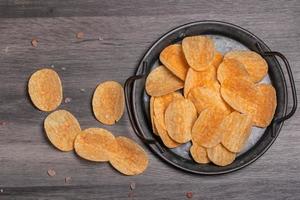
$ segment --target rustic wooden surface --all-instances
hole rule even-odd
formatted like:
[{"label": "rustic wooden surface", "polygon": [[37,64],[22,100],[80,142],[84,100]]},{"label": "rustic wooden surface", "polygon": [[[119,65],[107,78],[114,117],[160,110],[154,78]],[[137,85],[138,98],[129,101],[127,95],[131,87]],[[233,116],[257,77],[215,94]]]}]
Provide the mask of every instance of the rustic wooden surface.
[{"label": "rustic wooden surface", "polygon": [[[105,126],[98,123],[92,115],[90,104],[92,92],[98,83],[107,80],[115,80],[122,83],[135,71],[138,61],[150,44],[163,33],[181,24],[197,20],[213,19],[235,23],[253,32],[267,43],[272,50],[280,51],[289,59],[297,87],[300,83],[300,1],[222,1],[154,1],[129,0],[125,1],[109,0],[102,1],[90,0],[65,0],[44,1],[40,0],[8,0],[0,2],[0,164],[0,199],[138,199],[186,199],[186,192],[193,191],[193,199],[300,199],[300,193],[300,111],[296,112],[295,116],[286,122],[278,138],[271,148],[258,161],[238,172],[219,176],[199,176],[182,172],[162,162],[145,147],[150,159],[150,165],[146,172],[139,176],[129,177],[121,175],[106,163],[96,164],[79,159],[74,153],[62,153],[52,147],[44,135],[42,123],[47,114],[39,111],[33,107],[28,98],[26,88],[28,77],[36,70],[53,64],[62,79],[64,90],[64,96],[72,98],[71,103],[63,103],[60,108],[70,110],[79,120],[83,128],[92,127],[105,127],[117,135],[125,135],[134,139],[141,144],[131,129],[127,114],[114,126]],[[96,39],[100,37],[104,39],[78,43],[74,33],[80,31],[85,32],[85,38]],[[33,37],[39,39],[38,48],[33,48],[30,43]],[[52,167],[58,174],[54,177],[49,177],[46,171]],[[73,177],[70,183],[63,182],[66,176]],[[137,185],[132,192],[129,187],[132,181]]]}]

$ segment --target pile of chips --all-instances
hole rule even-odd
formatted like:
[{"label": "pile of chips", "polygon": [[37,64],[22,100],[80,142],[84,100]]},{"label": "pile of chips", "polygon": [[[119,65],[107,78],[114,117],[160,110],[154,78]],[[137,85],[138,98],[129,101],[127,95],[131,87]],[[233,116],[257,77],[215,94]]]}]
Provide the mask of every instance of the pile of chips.
[{"label": "pile of chips", "polygon": [[167,148],[174,148],[184,143],[192,142],[190,153],[195,162],[203,164],[211,162],[219,166],[225,166],[230,164],[235,160],[236,156],[243,148],[251,133],[251,128],[255,126],[264,128],[268,126],[273,118],[277,104],[275,90],[272,85],[259,83],[266,75],[268,71],[267,62],[258,54],[252,51],[235,51],[227,52],[224,56],[216,50],[213,40],[207,36],[191,36],[183,39],[181,44],[173,44],[165,48],[160,54],[159,58],[162,64],[151,71],[146,80],[145,88],[150,97],[150,112],[153,132],[160,137]]},{"label": "pile of chips", "polygon": [[[78,156],[89,161],[100,162],[108,162],[118,171],[126,175],[136,175],[145,171],[148,165],[148,157],[145,151],[136,143],[132,140],[122,136],[115,137],[111,132],[102,128],[90,128],[82,130],[78,121],[69,111],[63,110],[56,110],[61,103],[63,97],[62,86],[59,76],[54,70],[45,68],[37,71],[31,75],[28,85],[28,91],[33,104],[39,109],[43,111],[54,111],[47,116],[44,122],[44,128],[49,141],[58,149],[64,152],[75,150]],[[124,112],[124,94],[122,86],[118,83],[113,81],[108,81],[98,85],[93,95],[92,104],[94,114],[97,119],[104,124],[111,125],[116,123],[122,116]]]}]

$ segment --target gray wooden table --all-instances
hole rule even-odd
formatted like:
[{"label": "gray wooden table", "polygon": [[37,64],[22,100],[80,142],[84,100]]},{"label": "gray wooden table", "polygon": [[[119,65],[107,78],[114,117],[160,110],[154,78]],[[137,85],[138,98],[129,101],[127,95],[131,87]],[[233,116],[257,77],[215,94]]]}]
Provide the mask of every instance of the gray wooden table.
[{"label": "gray wooden table", "polygon": [[[193,199],[300,199],[300,111],[296,112],[295,116],[286,122],[278,138],[271,148],[257,161],[244,169],[230,174],[218,176],[199,176],[182,172],[164,163],[150,152],[141,142],[132,131],[127,114],[114,126],[105,126],[97,122],[92,115],[90,103],[92,93],[97,84],[106,80],[115,80],[122,83],[134,73],[139,60],[148,47],[163,33],[181,24],[193,21],[210,19],[231,22],[248,29],[266,42],[272,50],[280,51],[289,59],[299,93],[300,75],[300,1],[222,1],[162,1],[154,0],[150,1],[132,0],[125,1],[111,0],[100,1],[92,0],[55,0],[51,1],[27,0],[8,0],[0,2],[0,158],[0,199],[151,199],[186,199],[186,192],[193,191]],[[79,159],[74,153],[62,153],[52,147],[47,140],[42,128],[42,123],[47,114],[33,108],[28,98],[26,87],[29,75],[43,66],[51,66],[61,75],[64,89],[64,96],[73,99],[68,103],[63,103],[60,108],[70,110],[79,120],[83,128],[94,127],[105,127],[116,135],[123,135],[133,138],[145,148],[150,158],[150,164],[146,172],[138,176],[129,177],[121,175],[106,163],[96,164]],[[85,39],[96,39],[92,41],[79,42],[75,37],[76,32],[85,32]],[[38,38],[38,48],[33,48],[30,43],[32,38]],[[48,177],[47,172],[51,167],[57,172],[56,176]],[[133,181],[137,187],[132,192],[129,187]],[[66,176],[73,177],[69,184],[64,181]]]}]

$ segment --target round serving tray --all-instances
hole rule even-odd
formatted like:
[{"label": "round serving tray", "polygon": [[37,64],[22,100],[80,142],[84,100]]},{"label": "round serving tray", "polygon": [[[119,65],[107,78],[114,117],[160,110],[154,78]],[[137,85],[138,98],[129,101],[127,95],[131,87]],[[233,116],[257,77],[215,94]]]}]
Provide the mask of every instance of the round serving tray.
[{"label": "round serving tray", "polygon": [[[277,137],[285,120],[291,117],[295,112],[297,107],[296,90],[291,70],[288,62],[284,56],[278,52],[272,52],[265,43],[253,34],[246,30],[238,26],[228,23],[217,21],[199,21],[186,24],[178,27],[168,32],[162,36],[150,47],[141,60],[139,64],[135,75],[126,80],[124,90],[125,90],[126,104],[130,121],[134,131],[144,143],[148,145],[150,149],[164,161],[184,171],[200,174],[211,175],[227,173],[240,169],[248,165],[256,160],[270,147]],[[224,53],[233,50],[249,49],[258,53],[264,57],[269,66],[268,76],[262,81],[272,84],[276,90],[277,96],[277,106],[274,117],[270,125],[265,129],[253,128],[250,138],[244,150],[240,153],[232,164],[222,167],[211,164],[199,164],[193,161],[189,154],[190,143],[183,144],[179,147],[172,149],[165,147],[159,137],[153,134],[149,111],[149,103],[150,99],[145,90],[145,79],[151,70],[159,64],[159,54],[166,46],[176,43],[180,43],[183,38],[191,35],[209,35],[215,41],[216,49]],[[282,59],[285,65],[291,86],[293,101],[293,105],[291,111],[287,114],[288,97],[287,92],[287,85],[283,71],[276,57],[277,56]]]}]

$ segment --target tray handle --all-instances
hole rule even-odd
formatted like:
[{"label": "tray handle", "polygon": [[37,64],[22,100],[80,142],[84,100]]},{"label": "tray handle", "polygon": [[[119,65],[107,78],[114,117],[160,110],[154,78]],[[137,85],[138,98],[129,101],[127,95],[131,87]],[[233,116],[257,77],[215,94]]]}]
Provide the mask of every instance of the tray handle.
[{"label": "tray handle", "polygon": [[287,59],[282,53],[273,51],[263,51],[263,50],[260,43],[257,43],[258,50],[259,50],[262,56],[274,56],[274,57],[278,56],[284,63],[287,70],[292,93],[293,105],[289,113],[282,117],[274,119],[274,124],[278,124],[290,118],[295,114],[297,107],[297,97],[295,84],[292,72],[290,66],[290,65]]},{"label": "tray handle", "polygon": [[[137,122],[137,119],[135,114],[134,116],[133,102],[131,98],[130,98],[132,95],[132,87],[133,83],[137,80],[145,77],[145,75],[144,73],[141,75],[135,75],[128,78],[125,82],[124,86],[125,100],[126,106],[128,113],[129,119],[133,129],[136,134],[143,142],[149,144],[153,144],[157,142],[154,139],[150,138],[148,138],[142,133],[141,128]],[[143,65],[143,72],[144,72],[145,66],[148,63],[144,62]]]}]

